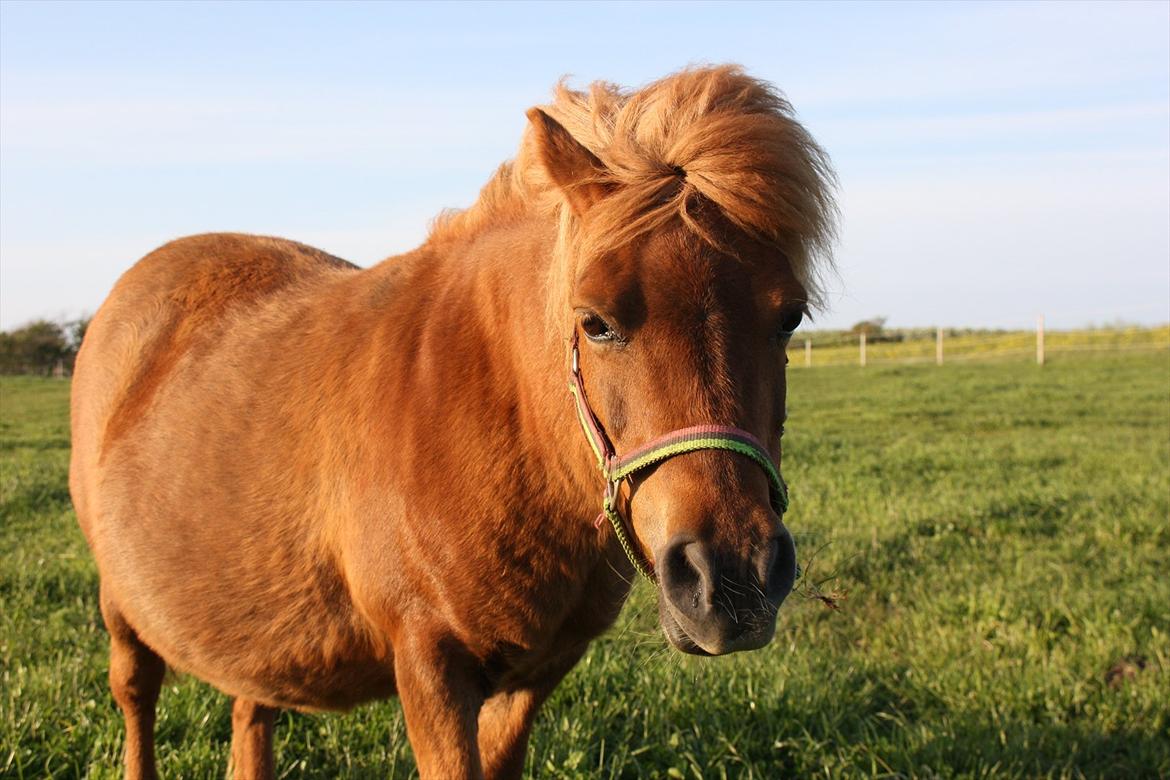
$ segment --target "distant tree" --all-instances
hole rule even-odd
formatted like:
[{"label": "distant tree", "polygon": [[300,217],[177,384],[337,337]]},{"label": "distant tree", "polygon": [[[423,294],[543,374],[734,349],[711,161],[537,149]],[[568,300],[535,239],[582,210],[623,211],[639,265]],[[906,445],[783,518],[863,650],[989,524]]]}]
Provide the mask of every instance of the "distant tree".
[{"label": "distant tree", "polygon": [[87,315],[75,320],[66,323],[65,327],[67,332],[69,349],[74,353],[79,349],[91,321],[92,317]]},{"label": "distant tree", "polygon": [[3,330],[0,334],[0,374],[10,374],[19,373],[19,353],[17,342],[12,333]]},{"label": "distant tree", "polygon": [[71,375],[77,354],[83,341],[92,317],[87,315],[75,320],[65,323],[68,353],[66,360],[67,369]]},{"label": "distant tree", "polygon": [[869,338],[873,336],[878,336],[882,334],[887,318],[883,316],[861,321],[853,325],[850,332],[856,335],[863,333]]},{"label": "distant tree", "polygon": [[0,335],[0,371],[7,373],[35,373],[47,375],[51,373],[58,362],[71,359],[71,352],[65,329],[60,324],[45,320],[38,320],[13,331]]}]

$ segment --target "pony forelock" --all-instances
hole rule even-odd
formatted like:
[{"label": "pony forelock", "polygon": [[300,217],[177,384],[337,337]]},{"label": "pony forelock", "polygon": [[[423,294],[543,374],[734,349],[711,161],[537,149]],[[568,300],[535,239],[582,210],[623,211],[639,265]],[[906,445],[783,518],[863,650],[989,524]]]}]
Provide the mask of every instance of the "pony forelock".
[{"label": "pony forelock", "polygon": [[[738,66],[726,65],[685,69],[633,91],[605,82],[595,82],[585,90],[570,89],[563,80],[555,89],[552,103],[540,107],[605,165],[597,181],[611,193],[596,203],[589,213],[589,230],[577,232],[582,250],[594,255],[616,249],[678,218],[705,241],[724,249],[719,233],[700,215],[713,204],[726,221],[752,238],[777,247],[807,290],[812,305],[821,302],[823,273],[830,267],[837,217],[835,200],[836,180],[828,156],[796,120],[790,103],[767,83],[747,76]],[[472,231],[503,211],[541,204],[566,211],[529,146],[527,137],[514,164],[505,164],[485,187],[478,203],[466,212],[441,216],[435,233]]]}]

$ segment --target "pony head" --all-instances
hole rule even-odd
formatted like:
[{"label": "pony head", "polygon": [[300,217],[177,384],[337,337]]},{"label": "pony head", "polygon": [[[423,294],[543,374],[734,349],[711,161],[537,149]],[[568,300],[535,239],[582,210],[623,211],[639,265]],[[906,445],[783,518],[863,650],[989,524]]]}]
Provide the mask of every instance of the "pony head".
[{"label": "pony head", "polygon": [[[821,299],[819,280],[828,263],[835,222],[834,179],[827,157],[795,119],[788,103],[769,87],[732,66],[685,70],[630,93],[600,82],[583,93],[559,86],[552,104],[529,110],[530,128],[517,163],[520,175],[541,182],[559,217],[551,317],[565,338],[577,334],[581,375],[594,412],[619,456],[671,431],[705,424],[749,432],[779,465],[785,409],[786,346],[793,330]],[[769,477],[757,462],[731,450],[703,449],[667,459],[631,475],[614,501],[632,528],[633,541],[657,572],[661,622],[667,638],[681,651],[713,655],[760,647],[773,637],[777,608],[793,587],[796,570],[794,542],[770,496]]]}]

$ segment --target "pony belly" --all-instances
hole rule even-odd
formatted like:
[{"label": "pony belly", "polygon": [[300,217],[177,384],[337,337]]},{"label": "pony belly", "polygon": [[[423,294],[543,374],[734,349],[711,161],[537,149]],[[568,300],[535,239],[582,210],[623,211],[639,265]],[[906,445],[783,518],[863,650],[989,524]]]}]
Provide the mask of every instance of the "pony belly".
[{"label": "pony belly", "polygon": [[[271,706],[304,710],[343,710],[369,700],[384,698],[396,693],[392,653],[388,646],[380,648],[343,620],[329,621],[319,612],[266,620],[242,620],[235,606],[210,600],[173,602],[155,592],[119,605],[140,637],[176,671],[192,675],[231,696],[248,698]],[[255,607],[254,614],[263,613],[263,607]]]},{"label": "pony belly", "polygon": [[349,658],[344,660],[334,659],[331,664],[319,666],[292,661],[283,665],[275,664],[256,669],[248,677],[211,672],[206,675],[194,674],[227,694],[251,699],[273,707],[293,709],[306,712],[331,711],[344,711],[365,702],[386,698],[396,694],[396,686],[391,664],[372,659]]},{"label": "pony belly", "polygon": [[248,555],[248,545],[236,543],[238,557],[215,555],[183,534],[156,535],[157,518],[138,515],[132,523],[97,523],[93,547],[100,564],[102,587],[143,641],[176,670],[193,675],[228,694],[252,699],[269,705],[310,710],[346,708],[395,693],[391,647],[360,619],[337,572],[304,554],[289,557]]}]

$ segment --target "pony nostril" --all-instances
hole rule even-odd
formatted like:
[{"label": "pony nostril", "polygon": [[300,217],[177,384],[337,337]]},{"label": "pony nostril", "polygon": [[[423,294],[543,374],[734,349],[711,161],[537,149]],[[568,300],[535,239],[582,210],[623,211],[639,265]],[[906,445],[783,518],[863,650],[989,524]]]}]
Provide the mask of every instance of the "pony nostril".
[{"label": "pony nostril", "polygon": [[711,599],[713,590],[702,543],[684,538],[671,544],[662,557],[663,563],[661,568],[662,582],[665,594],[674,605],[692,615],[700,614],[706,611],[706,605]]},{"label": "pony nostril", "polygon": [[673,585],[683,587],[691,585],[697,585],[699,580],[699,574],[695,569],[689,559],[688,550],[689,544],[673,545],[666,560],[666,571],[669,575]]},{"label": "pony nostril", "polygon": [[780,536],[774,537],[770,546],[768,563],[766,569],[765,590],[769,598],[778,604],[787,596],[794,584],[795,576],[795,548],[790,535],[785,533]]}]

